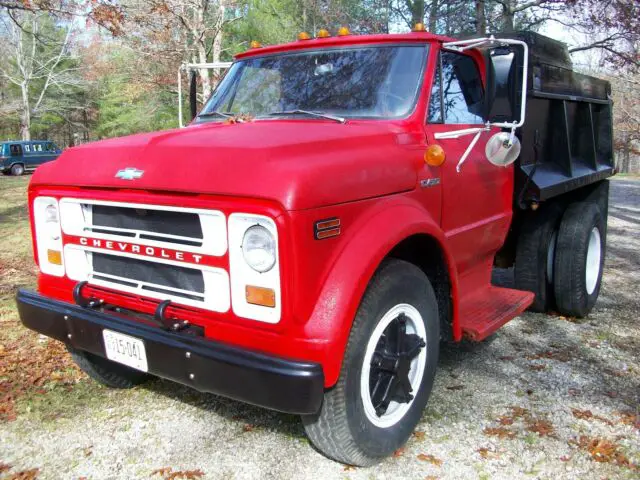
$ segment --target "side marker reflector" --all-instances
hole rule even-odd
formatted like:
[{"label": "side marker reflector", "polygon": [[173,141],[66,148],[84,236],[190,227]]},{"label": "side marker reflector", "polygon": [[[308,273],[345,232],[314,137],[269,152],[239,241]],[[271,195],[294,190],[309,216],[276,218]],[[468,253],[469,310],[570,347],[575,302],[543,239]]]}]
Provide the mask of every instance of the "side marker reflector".
[{"label": "side marker reflector", "polygon": [[341,223],[340,219],[336,217],[322,220],[315,222],[314,227],[314,236],[316,240],[319,240],[337,236],[341,234]]},{"label": "side marker reflector", "polygon": [[245,289],[247,303],[257,305],[274,308],[276,303],[275,298],[275,292],[273,289],[249,285],[247,285]]}]

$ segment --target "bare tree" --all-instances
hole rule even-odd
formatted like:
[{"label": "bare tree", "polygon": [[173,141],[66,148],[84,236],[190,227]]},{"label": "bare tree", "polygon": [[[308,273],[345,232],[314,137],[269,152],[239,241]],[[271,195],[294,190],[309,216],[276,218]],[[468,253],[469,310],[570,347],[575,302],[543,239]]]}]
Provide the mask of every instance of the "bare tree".
[{"label": "bare tree", "polygon": [[[135,0],[123,3],[124,20],[123,25],[127,32],[125,40],[129,42],[135,50],[145,55],[159,55],[175,62],[186,61],[194,63],[207,63],[220,61],[223,51],[223,33],[226,26],[240,17],[235,9],[237,2],[229,0]],[[201,69],[198,72],[204,99],[210,95],[212,88],[211,70]],[[213,75],[218,76],[220,72],[213,71]]]},{"label": "bare tree", "polygon": [[618,154],[617,168],[622,172],[629,173],[631,169],[631,155],[640,155],[640,74],[612,77],[612,94],[614,102],[614,143],[615,149]]},{"label": "bare tree", "polygon": [[[69,46],[72,33],[72,29],[70,25],[65,29],[61,38],[56,35],[50,19],[46,18],[46,13],[10,13],[0,17],[0,52],[4,61],[0,63],[0,75],[19,90],[20,134],[23,140],[30,140],[32,118],[42,112],[48,98],[55,90],[58,95],[68,87],[77,84],[78,80],[71,74],[78,69],[65,61],[69,59]],[[47,21],[50,27],[47,32],[41,32]]]}]

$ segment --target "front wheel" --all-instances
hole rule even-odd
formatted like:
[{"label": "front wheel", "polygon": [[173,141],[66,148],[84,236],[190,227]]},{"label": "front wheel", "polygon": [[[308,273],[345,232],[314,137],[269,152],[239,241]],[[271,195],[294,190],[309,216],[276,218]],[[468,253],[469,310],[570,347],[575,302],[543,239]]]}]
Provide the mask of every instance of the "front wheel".
[{"label": "front wheel", "polygon": [[67,349],[70,353],[75,363],[90,377],[100,383],[110,388],[125,389],[131,388],[146,381],[149,377],[146,373],[125,366],[87,352],[75,349],[67,345]]},{"label": "front wheel", "polygon": [[21,164],[13,164],[10,170],[12,175],[16,176],[20,176],[24,174],[25,170],[24,166]]},{"label": "front wheel", "polygon": [[343,463],[361,466],[371,465],[391,454],[405,443],[419,421],[432,389],[437,364],[439,343],[439,322],[437,301],[432,287],[426,275],[416,266],[400,260],[389,260],[382,265],[369,285],[355,318],[343,361],[340,377],[336,386],[326,392],[321,410],[317,415],[302,417],[305,429],[313,444],[324,454]]}]

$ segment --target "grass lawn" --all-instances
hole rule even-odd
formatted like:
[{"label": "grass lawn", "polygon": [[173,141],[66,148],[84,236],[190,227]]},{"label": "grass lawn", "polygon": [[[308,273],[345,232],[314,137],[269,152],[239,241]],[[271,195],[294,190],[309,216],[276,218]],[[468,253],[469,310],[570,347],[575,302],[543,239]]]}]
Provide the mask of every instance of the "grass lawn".
[{"label": "grass lawn", "polygon": [[45,338],[23,327],[19,321],[15,304],[15,292],[19,287],[35,288],[37,271],[32,255],[32,248],[27,205],[27,188],[30,176],[22,177],[0,177],[0,261],[0,422],[14,419],[22,405],[30,404],[44,393],[62,388],[66,390],[83,378],[79,370],[74,366],[61,343]]}]

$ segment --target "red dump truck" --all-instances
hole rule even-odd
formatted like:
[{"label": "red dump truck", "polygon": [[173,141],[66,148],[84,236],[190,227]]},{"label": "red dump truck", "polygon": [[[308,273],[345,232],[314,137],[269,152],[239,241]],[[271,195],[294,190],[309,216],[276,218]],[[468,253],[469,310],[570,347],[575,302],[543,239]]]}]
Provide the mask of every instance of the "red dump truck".
[{"label": "red dump truck", "polygon": [[[253,47],[237,56],[221,83],[187,128],[88,143],[65,151],[57,161],[41,166],[30,180],[29,202],[35,259],[39,267],[38,292],[19,290],[16,301],[25,326],[66,343],[78,366],[99,382],[117,388],[131,387],[153,375],[245,402],[299,415],[313,444],[331,458],[353,465],[372,465],[404,444],[418,423],[433,386],[440,342],[481,341],[528,308],[581,317],[589,314],[599,294],[605,250],[609,176],[613,175],[612,108],[609,83],[574,72],[565,45],[533,33],[459,40],[433,35],[419,26],[410,34],[354,35],[343,29],[333,36],[324,30],[285,45]],[[492,285],[493,268],[514,268],[515,289]]]}]

